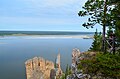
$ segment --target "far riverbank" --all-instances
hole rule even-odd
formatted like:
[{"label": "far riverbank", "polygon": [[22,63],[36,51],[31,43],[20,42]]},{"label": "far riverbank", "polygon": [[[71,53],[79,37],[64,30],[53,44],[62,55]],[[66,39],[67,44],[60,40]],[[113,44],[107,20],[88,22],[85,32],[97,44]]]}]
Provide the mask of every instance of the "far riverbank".
[{"label": "far riverbank", "polygon": [[42,38],[53,38],[51,39],[58,38],[78,38],[89,39],[93,39],[93,35],[32,35],[18,34],[14,34],[12,35],[8,35],[0,36],[0,39],[3,38],[16,37],[23,37],[27,39],[34,39],[39,38],[37,39]]}]

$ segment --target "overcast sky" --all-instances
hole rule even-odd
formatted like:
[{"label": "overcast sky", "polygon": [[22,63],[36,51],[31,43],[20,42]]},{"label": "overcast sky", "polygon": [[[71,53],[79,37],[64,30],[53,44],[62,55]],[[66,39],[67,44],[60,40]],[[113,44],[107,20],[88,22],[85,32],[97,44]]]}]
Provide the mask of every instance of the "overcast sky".
[{"label": "overcast sky", "polygon": [[83,23],[88,20],[87,19],[82,17],[79,17],[77,14],[81,8],[84,4],[86,0],[0,0],[0,30],[24,30],[47,31],[82,31],[86,32],[95,31],[95,30],[97,27],[99,31],[101,31],[101,27],[97,25],[96,26],[94,29],[87,29],[83,27],[82,28],[82,23]]}]

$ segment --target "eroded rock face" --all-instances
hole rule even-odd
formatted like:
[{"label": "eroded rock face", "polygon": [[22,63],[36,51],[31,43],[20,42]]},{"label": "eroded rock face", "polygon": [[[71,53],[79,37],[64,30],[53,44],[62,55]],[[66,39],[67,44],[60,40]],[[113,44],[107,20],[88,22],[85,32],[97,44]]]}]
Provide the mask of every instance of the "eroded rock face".
[{"label": "eroded rock face", "polygon": [[32,59],[30,59],[25,62],[26,69],[26,73],[27,79],[50,79],[50,74],[52,69],[53,71],[54,67],[54,63],[50,61],[44,59],[40,57],[35,57]]},{"label": "eroded rock face", "polygon": [[63,72],[61,68],[60,62],[61,64],[60,59],[60,54],[58,54],[56,61],[56,78],[58,79],[62,76]]},{"label": "eroded rock face", "polygon": [[81,54],[79,49],[75,48],[74,50],[73,48],[72,55],[72,63],[76,64],[76,62],[77,60],[80,55]]}]

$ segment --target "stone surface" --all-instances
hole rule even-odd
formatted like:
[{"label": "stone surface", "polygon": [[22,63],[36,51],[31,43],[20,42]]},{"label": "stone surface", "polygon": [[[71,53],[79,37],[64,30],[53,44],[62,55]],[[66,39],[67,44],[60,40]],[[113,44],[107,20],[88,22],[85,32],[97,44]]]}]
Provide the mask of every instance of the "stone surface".
[{"label": "stone surface", "polygon": [[58,54],[56,61],[56,75],[57,79],[59,79],[62,75],[63,74],[60,63],[61,63],[60,60],[60,54]]},{"label": "stone surface", "polygon": [[26,73],[27,79],[50,79],[50,74],[52,69],[54,69],[54,63],[51,61],[46,60],[40,57],[35,57],[32,59],[30,59],[25,62],[26,69]]},{"label": "stone surface", "polygon": [[27,79],[59,79],[62,75],[63,74],[60,63],[61,63],[60,60],[60,55],[59,53],[56,59],[56,68],[54,67],[54,63],[51,61],[46,60],[41,57],[35,57],[32,59],[27,60],[25,63],[26,71],[26,75]]},{"label": "stone surface", "polygon": [[77,67],[80,62],[81,59],[84,59],[84,57],[83,53],[80,52],[79,49],[75,48],[74,50],[73,48],[72,54],[72,58],[71,71],[72,73],[69,75],[68,75],[66,79],[89,79],[89,78],[88,74],[83,74],[82,70],[78,70]]},{"label": "stone surface", "polygon": [[72,55],[72,65],[73,63],[76,64],[76,60],[77,61],[79,56],[80,56],[81,53],[80,53],[79,49],[75,48],[74,50],[73,48]]}]

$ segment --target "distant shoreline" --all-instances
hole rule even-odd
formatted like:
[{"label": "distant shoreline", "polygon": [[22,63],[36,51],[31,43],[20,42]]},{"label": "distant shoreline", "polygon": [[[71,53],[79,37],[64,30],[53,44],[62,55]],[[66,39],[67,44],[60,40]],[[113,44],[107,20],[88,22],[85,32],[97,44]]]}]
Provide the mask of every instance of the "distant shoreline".
[{"label": "distant shoreline", "polygon": [[0,36],[9,35],[83,35],[94,34],[94,32],[72,32],[58,31],[0,31]]},{"label": "distant shoreline", "polygon": [[0,31],[0,38],[7,37],[23,37],[23,36],[29,39],[30,37],[30,39],[39,38],[79,38],[88,39],[92,39],[94,34],[94,32],[70,32],[60,31],[62,32],[58,31]]},{"label": "distant shoreline", "polygon": [[87,35],[34,35],[20,34],[11,34],[13,35],[8,35],[0,36],[0,38],[11,37],[26,37],[28,39],[41,38],[78,38],[89,39],[93,39],[93,36]]}]

